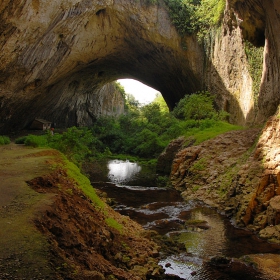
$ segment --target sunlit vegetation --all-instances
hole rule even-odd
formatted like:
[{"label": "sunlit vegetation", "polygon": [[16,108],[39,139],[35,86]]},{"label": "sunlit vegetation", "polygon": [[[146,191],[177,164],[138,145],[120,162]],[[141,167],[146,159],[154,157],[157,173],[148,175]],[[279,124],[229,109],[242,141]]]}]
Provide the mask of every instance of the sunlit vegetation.
[{"label": "sunlit vegetation", "polygon": [[230,130],[239,129],[241,128],[230,124],[225,121],[228,116],[225,112],[217,111],[214,107],[214,97],[208,92],[199,92],[194,94],[186,96],[180,101],[172,113],[170,113],[162,97],[158,95],[154,102],[141,107],[133,98],[126,99],[127,107],[126,114],[122,115],[118,118],[108,117],[102,117],[98,118],[93,126],[85,128],[81,128],[73,127],[61,134],[57,133],[53,135],[49,133],[39,136],[29,135],[23,138],[16,139],[16,142],[36,147],[47,146],[55,148],[62,152],[72,161],[76,163],[86,160],[107,157],[117,154],[131,155],[137,158],[145,158],[150,159],[155,158],[161,153],[171,140],[181,136],[186,137],[186,143],[191,142],[197,144]]},{"label": "sunlit vegetation", "polygon": [[116,229],[121,233],[123,232],[123,226],[114,219],[110,217],[109,217],[105,219],[106,222],[108,226],[109,226]]},{"label": "sunlit vegetation", "polygon": [[64,159],[64,163],[63,167],[64,167],[66,171],[68,176],[74,180],[77,184],[77,185],[83,192],[86,195],[91,199],[93,205],[101,209],[104,209],[105,205],[105,203],[100,199],[96,193],[94,188],[92,188],[91,184],[89,179],[81,173],[79,168],[74,164],[66,159]]},{"label": "sunlit vegetation", "polygon": [[198,34],[200,37],[207,33],[209,29],[213,27],[217,27],[221,22],[226,3],[226,0],[165,0],[166,5],[168,6],[171,19],[180,34],[182,35],[189,34],[187,35]]}]

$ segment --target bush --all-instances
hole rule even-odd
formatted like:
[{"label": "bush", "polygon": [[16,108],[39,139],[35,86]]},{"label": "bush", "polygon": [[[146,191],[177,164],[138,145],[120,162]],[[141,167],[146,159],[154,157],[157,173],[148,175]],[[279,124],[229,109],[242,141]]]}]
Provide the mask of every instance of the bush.
[{"label": "bush", "polygon": [[210,119],[216,116],[218,114],[217,113],[213,106],[214,98],[209,92],[205,91],[201,92],[198,92],[191,95],[187,95],[179,101],[179,102],[173,111],[174,116],[180,119],[184,120],[199,121],[205,119]]},{"label": "bush", "polygon": [[31,135],[26,136],[24,142],[24,143],[26,146],[39,147],[44,147],[48,146],[48,143],[46,135],[36,136],[37,135],[33,135],[29,134]]},{"label": "bush", "polygon": [[15,144],[24,144],[27,136],[24,136],[20,137],[15,140]]},{"label": "bush", "polygon": [[5,145],[10,143],[11,142],[9,137],[5,136],[0,136],[0,145]]},{"label": "bush", "polygon": [[55,135],[50,138],[49,146],[53,148],[57,149],[66,155],[70,159],[76,163],[83,160],[92,153],[91,152],[90,148],[93,142],[97,140],[93,136],[90,130],[86,128],[71,127],[65,132],[61,135]]}]

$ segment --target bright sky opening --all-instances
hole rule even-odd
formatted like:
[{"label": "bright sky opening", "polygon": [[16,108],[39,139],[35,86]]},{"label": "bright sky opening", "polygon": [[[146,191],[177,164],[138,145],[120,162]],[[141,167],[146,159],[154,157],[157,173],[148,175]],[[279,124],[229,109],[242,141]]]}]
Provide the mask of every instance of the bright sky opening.
[{"label": "bright sky opening", "polygon": [[152,102],[155,98],[157,93],[159,93],[158,91],[136,80],[130,79],[121,79],[117,81],[124,87],[126,93],[128,94],[132,94],[135,98],[137,100],[141,103],[139,104],[147,104]]}]

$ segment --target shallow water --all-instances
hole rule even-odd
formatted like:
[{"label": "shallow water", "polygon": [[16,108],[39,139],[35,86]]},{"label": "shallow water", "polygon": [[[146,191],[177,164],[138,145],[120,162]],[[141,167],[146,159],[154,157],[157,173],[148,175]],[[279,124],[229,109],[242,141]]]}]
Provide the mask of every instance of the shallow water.
[{"label": "shallow water", "polygon": [[[179,193],[173,189],[156,187],[153,175],[147,176],[147,169],[143,174],[143,168],[136,163],[132,163],[128,161],[116,161],[109,161],[107,167],[109,171],[106,178],[108,182],[92,184],[97,188],[106,192],[110,198],[114,198],[117,203],[114,209],[124,215],[128,216],[139,223],[145,228],[155,230],[163,235],[165,234],[170,236],[185,244],[186,252],[179,255],[169,256],[159,262],[166,270],[166,274],[174,274],[184,279],[207,280],[221,279],[225,280],[244,279],[248,280],[259,279],[266,279],[247,266],[241,265],[237,263],[232,265],[235,268],[228,271],[227,267],[216,269],[206,263],[211,257],[218,256],[225,256],[231,258],[238,258],[244,255],[262,253],[280,253],[280,246],[269,244],[259,239],[251,232],[233,227],[229,220],[218,213],[215,209],[208,207],[202,203],[193,201],[187,203],[183,201]],[[187,227],[185,221],[202,221],[199,225],[190,223]],[[145,183],[141,186],[134,184],[138,182]],[[149,180],[146,185],[143,177]]]}]

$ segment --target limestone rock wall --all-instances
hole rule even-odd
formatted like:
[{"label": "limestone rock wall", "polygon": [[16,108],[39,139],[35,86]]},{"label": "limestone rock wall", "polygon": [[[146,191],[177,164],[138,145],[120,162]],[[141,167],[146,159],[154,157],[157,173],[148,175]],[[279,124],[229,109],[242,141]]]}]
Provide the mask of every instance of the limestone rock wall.
[{"label": "limestone rock wall", "polygon": [[[209,34],[209,42],[206,51],[206,63],[205,82],[210,91],[216,94],[219,107],[231,113],[231,121],[237,123],[242,124],[261,123],[266,121],[268,117],[274,114],[277,109],[280,99],[280,81],[279,77],[280,55],[280,38],[277,32],[280,27],[280,5],[278,0],[267,1],[251,0],[247,1],[239,0],[227,0],[227,5],[224,16],[222,29],[215,34]],[[261,72],[258,77],[254,77],[249,67],[256,68],[256,65],[250,65],[245,49],[245,41],[250,42],[262,52],[262,57],[263,63]]]},{"label": "limestone rock wall", "polygon": [[[96,1],[82,0],[59,0],[50,2],[43,0],[3,0],[0,4],[0,132],[22,128],[40,111],[46,116],[55,116],[64,125],[80,125],[87,123],[86,118],[93,112],[91,107],[96,107],[98,103],[97,95],[103,86],[119,78],[135,78],[160,91],[171,109],[184,95],[206,88],[215,94],[218,107],[229,112],[233,123],[246,124],[264,122],[269,116],[273,115],[280,101],[279,85],[280,43],[278,32],[280,25],[279,14],[280,9],[278,0],[228,0],[221,29],[214,34],[209,30],[208,43],[202,46],[195,36],[179,36],[169,17],[167,8],[162,0],[156,5],[149,4],[149,1],[107,0]],[[262,76],[257,92],[253,92],[253,80],[244,46],[245,39],[257,46],[264,48]],[[96,96],[87,105],[83,100],[89,95]],[[62,116],[56,115],[59,110]]]},{"label": "limestone rock wall", "polygon": [[[86,95],[95,95],[105,85],[119,78],[135,78],[161,91],[171,108],[185,94],[202,88],[200,78],[202,71],[203,62],[199,59],[202,55],[202,49],[192,37],[186,38],[188,52],[182,48],[182,39],[170,21],[168,13],[162,2],[158,5],[148,5],[148,1],[106,0],[97,1],[79,0],[40,1],[32,0],[16,0],[14,1],[1,1],[0,6],[0,18],[1,22],[0,37],[0,123],[2,132],[13,127],[17,123],[19,128],[32,119],[35,111],[44,111],[44,115],[55,116],[60,110],[61,114],[59,118],[62,123],[66,108],[71,109],[66,115],[64,125],[75,124],[71,111],[77,104],[81,104],[80,99],[85,100]],[[60,108],[53,104],[52,100],[56,100],[56,104],[65,104]],[[89,104],[89,111],[99,101],[94,105]]]}]

